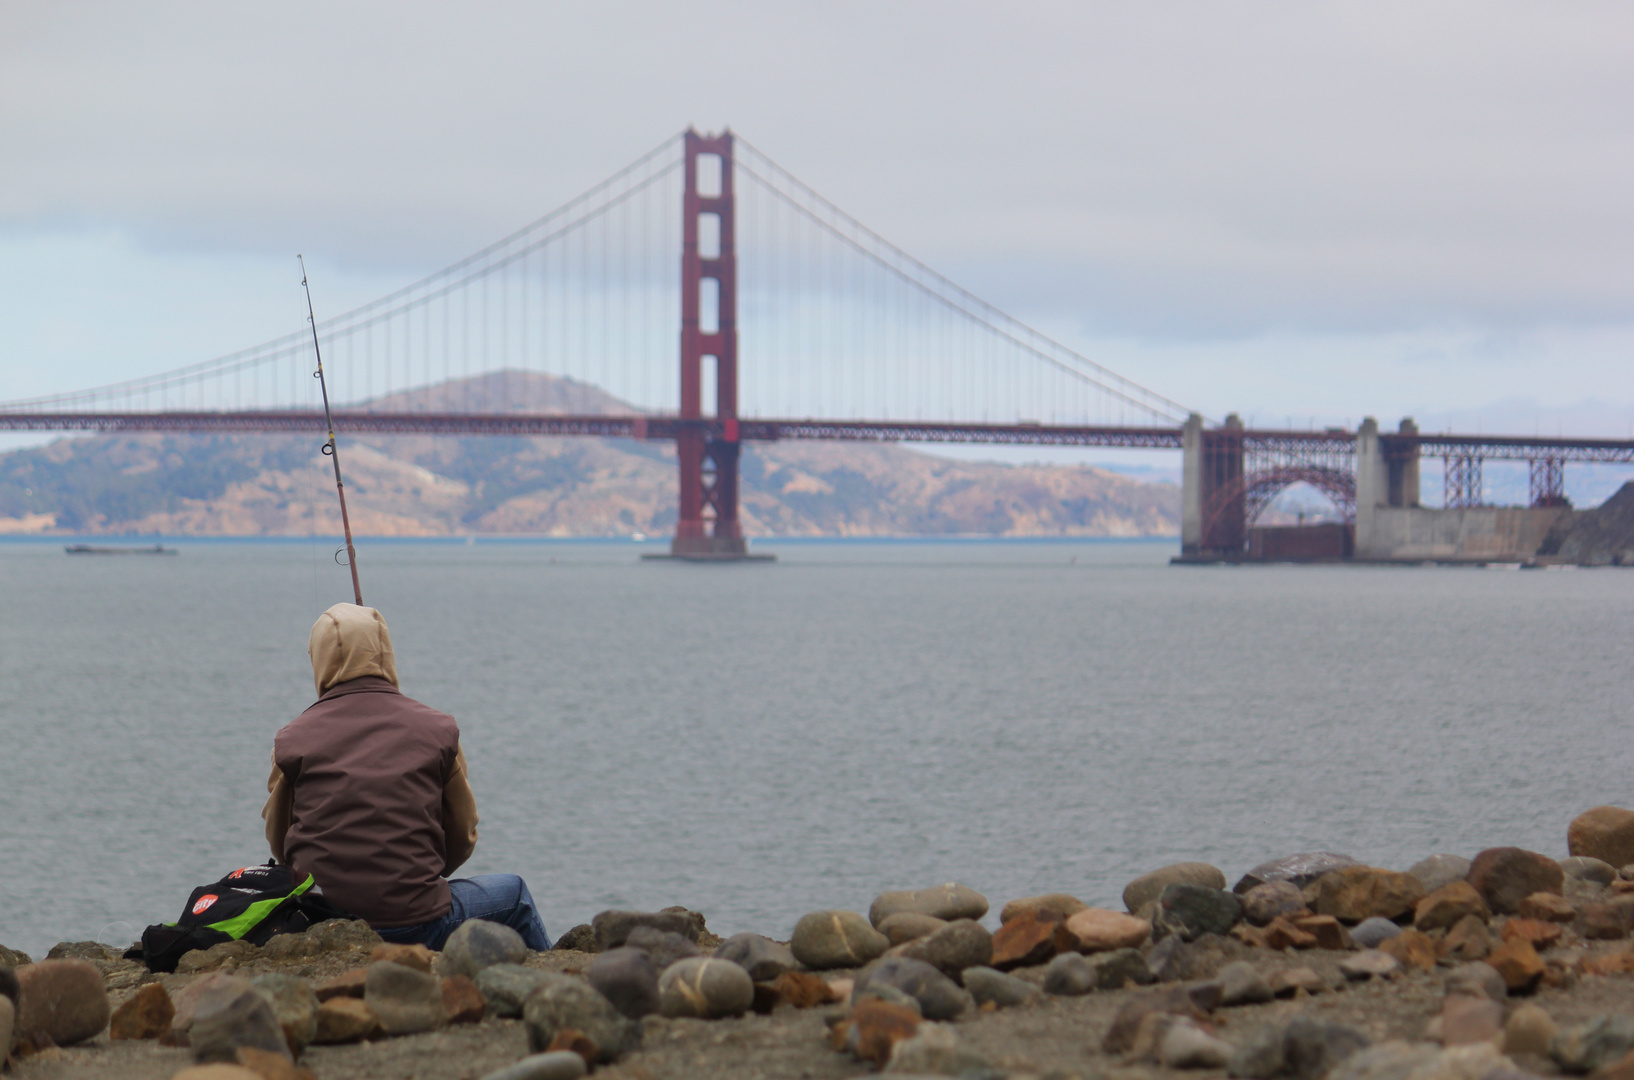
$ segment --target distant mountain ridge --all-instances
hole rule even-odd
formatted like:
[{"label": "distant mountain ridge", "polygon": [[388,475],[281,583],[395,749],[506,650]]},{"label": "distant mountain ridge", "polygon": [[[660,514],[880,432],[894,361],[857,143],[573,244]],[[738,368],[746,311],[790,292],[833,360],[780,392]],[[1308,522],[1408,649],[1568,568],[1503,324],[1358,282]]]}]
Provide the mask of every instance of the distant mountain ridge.
[{"label": "distant mountain ridge", "polygon": [[[1141,482],[1095,467],[1017,466],[952,461],[886,444],[792,442],[747,444],[741,461],[740,507],[745,530],[754,536],[1158,536],[1178,533],[1179,490],[1172,484]],[[354,530],[365,535],[426,536],[517,534],[562,537],[666,535],[676,521],[674,450],[669,444],[624,439],[398,436],[342,438],[342,450]],[[155,433],[67,438],[0,456],[0,533],[131,533],[214,536],[281,536],[339,532],[331,477],[315,436],[196,436]],[[500,411],[606,413],[638,411],[590,384],[530,372],[497,372],[393,395],[368,406],[379,411]]]}]

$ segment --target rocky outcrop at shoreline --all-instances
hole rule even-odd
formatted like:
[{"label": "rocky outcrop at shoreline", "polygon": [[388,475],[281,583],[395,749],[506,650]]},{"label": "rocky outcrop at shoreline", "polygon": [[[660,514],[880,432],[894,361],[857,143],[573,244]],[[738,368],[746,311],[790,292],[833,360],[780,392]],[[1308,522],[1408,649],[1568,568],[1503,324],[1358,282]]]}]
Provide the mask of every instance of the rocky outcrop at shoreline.
[{"label": "rocky outcrop at shoreline", "polygon": [[1229,888],[1222,870],[1197,861],[1158,868],[1129,883],[1122,911],[1094,907],[1065,892],[1010,899],[990,931],[988,897],[961,883],[879,894],[865,913],[824,909],[802,917],[788,943],[750,932],[721,941],[696,911],[602,912],[546,953],[528,952],[515,932],[494,923],[467,923],[441,951],[385,943],[364,924],[338,920],[256,946],[234,941],[184,955],[174,975],[156,974],[96,943],[61,943],[43,960],[0,969],[0,1040],[18,1077],[110,1076],[196,1080],[422,1077],[516,1080],[596,1075],[648,1079],[698,1076],[841,1077],[873,1072],[977,1078],[1147,1077],[1185,1070],[1259,1080],[1510,1080],[1558,1074],[1634,1080],[1634,810],[1599,806],[1570,822],[1567,859],[1507,846],[1463,856],[1435,854],[1404,870],[1368,866],[1336,852],[1299,853],[1257,865]]},{"label": "rocky outcrop at shoreline", "polygon": [[1634,566],[1634,483],[1627,483],[1598,507],[1589,510],[1567,512],[1557,519],[1546,535],[1537,554],[1554,562],[1591,566]]}]

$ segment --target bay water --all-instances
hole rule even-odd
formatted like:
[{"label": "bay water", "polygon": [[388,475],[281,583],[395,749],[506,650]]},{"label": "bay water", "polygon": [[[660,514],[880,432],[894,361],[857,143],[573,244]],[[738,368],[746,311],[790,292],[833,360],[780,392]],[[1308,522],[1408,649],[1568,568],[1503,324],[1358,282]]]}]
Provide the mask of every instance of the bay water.
[{"label": "bay water", "polygon": [[[695,907],[721,935],[749,929],[785,938],[802,913],[827,906],[864,910],[879,891],[961,880],[994,901],[1054,890],[1115,907],[1129,878],[1172,861],[1209,860],[1234,878],[1266,858],[1324,848],[1399,870],[1426,855],[1512,843],[1562,857],[1570,817],[1598,803],[1634,806],[1629,663],[1634,573],[1618,570],[1536,572],[1422,567],[1168,567],[1175,542],[759,542],[776,564],[718,566],[639,561],[652,542],[363,542],[359,555],[366,600],[389,619],[404,692],[458,717],[482,820],[480,845],[462,873],[515,872],[527,878],[553,936],[607,908]],[[314,699],[305,644],[316,613],[351,594],[327,542],[177,542],[178,556],[70,557],[50,542],[0,543],[0,943],[40,956],[58,939],[129,944],[146,924],[176,919],[190,888],[267,857],[260,818],[273,733]]]}]

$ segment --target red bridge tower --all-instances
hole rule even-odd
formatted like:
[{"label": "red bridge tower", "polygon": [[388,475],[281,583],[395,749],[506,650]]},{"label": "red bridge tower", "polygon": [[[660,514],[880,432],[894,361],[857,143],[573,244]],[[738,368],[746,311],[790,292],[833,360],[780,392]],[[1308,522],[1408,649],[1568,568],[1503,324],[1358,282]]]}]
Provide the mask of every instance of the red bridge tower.
[{"label": "red bridge tower", "polygon": [[[733,137],[729,130],[712,137],[689,129],[685,134],[685,174],[681,276],[680,406],[677,445],[679,472],[679,510],[671,557],[696,560],[737,560],[750,558],[738,518],[738,467],[740,447],[737,413],[737,368],[735,210],[733,187]],[[714,364],[714,399],[711,412],[704,412],[704,363]],[[700,183],[700,166],[718,165],[718,183],[706,194]],[[713,282],[712,296],[705,298],[705,284]],[[706,310],[706,300],[713,302],[714,311]]]}]

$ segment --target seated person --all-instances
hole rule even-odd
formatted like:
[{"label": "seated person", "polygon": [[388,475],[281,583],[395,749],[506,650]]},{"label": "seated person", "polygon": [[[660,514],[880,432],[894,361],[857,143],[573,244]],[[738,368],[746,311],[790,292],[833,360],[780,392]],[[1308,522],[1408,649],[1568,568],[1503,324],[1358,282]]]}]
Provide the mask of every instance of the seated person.
[{"label": "seated person", "polygon": [[401,694],[387,624],[375,609],[343,603],[332,606],[314,623],[308,644],[319,700],[275,735],[268,799],[263,812],[272,855],[302,878],[310,872],[329,903],[368,922],[386,941],[440,947],[457,927],[471,918],[498,922],[516,929],[529,949],[544,951],[552,947],[525,882],[515,875],[482,875],[467,879],[446,879],[471,856],[476,844],[478,818],[456,720]]}]

